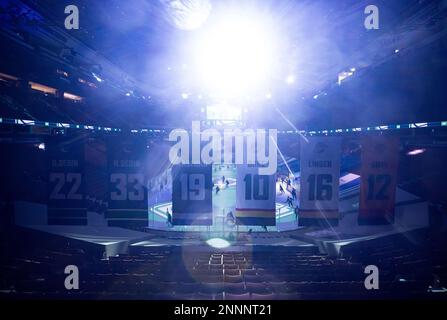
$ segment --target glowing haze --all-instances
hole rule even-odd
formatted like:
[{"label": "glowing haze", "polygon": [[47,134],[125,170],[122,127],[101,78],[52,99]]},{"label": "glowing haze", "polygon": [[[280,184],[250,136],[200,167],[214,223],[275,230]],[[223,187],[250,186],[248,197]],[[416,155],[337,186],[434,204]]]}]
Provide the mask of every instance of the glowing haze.
[{"label": "glowing haze", "polygon": [[227,12],[214,20],[199,32],[193,50],[193,54],[197,79],[209,92],[222,97],[233,97],[254,92],[260,89],[265,89],[268,85],[267,81],[272,75],[275,69],[277,44],[278,39],[275,35],[275,26],[271,18],[265,14],[254,12],[249,14],[238,12]]}]

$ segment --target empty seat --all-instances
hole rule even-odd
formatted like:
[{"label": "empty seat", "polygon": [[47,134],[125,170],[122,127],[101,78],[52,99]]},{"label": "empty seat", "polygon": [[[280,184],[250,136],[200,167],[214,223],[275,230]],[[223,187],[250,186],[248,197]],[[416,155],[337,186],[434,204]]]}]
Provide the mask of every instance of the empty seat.
[{"label": "empty seat", "polygon": [[251,275],[256,276],[257,274],[257,270],[253,269],[241,269],[241,273],[245,276],[246,275]]},{"label": "empty seat", "polygon": [[242,283],[224,283],[224,288],[225,292],[233,293],[237,293],[237,294],[246,292],[244,283],[240,282]]},{"label": "empty seat", "polygon": [[244,275],[244,279],[246,282],[259,283],[264,282],[263,278],[261,277],[263,276],[253,275],[246,274]]},{"label": "empty seat", "polygon": [[234,283],[238,283],[243,281],[243,280],[242,276],[238,275],[225,275],[224,278],[224,282]]},{"label": "empty seat", "polygon": [[223,292],[215,293],[210,293],[198,292],[194,297],[195,300],[223,300]]},{"label": "empty seat", "polygon": [[246,282],[245,284],[247,292],[264,294],[270,292],[269,288],[265,284],[261,283],[256,283]]},{"label": "empty seat", "polygon": [[159,283],[150,281],[144,281],[144,282],[138,285],[137,287],[137,291],[140,293],[146,294],[155,293],[159,292],[161,289]]},{"label": "empty seat", "polygon": [[220,293],[224,291],[224,284],[222,283],[202,283],[201,287],[200,288],[200,292],[209,293]]},{"label": "empty seat", "polygon": [[231,293],[225,293],[225,300],[246,300],[250,299],[250,294],[248,293],[235,294]]},{"label": "empty seat", "polygon": [[179,293],[177,294],[176,292],[175,297],[175,299],[178,300],[194,300],[195,298],[195,294],[193,293]]},{"label": "empty seat", "polygon": [[194,295],[194,299],[197,300],[214,300],[214,295],[210,293],[205,293],[199,292]]},{"label": "empty seat", "polygon": [[239,276],[241,275],[241,271],[238,269],[224,269],[224,274],[227,275],[235,275]]},{"label": "empty seat", "polygon": [[205,283],[222,283],[224,279],[222,275],[206,275],[202,276],[198,275],[197,279],[202,282]]},{"label": "empty seat", "polygon": [[279,300],[297,300],[301,298],[301,295],[297,293],[286,293],[282,292],[284,293],[276,293],[276,299]]},{"label": "empty seat", "polygon": [[207,263],[206,265],[199,265],[195,266],[193,270],[199,272],[206,271],[210,269],[210,267]]},{"label": "empty seat", "polygon": [[272,300],[276,298],[276,297],[275,293],[269,292],[271,293],[262,293],[264,294],[252,293],[251,295],[251,299],[254,300]]},{"label": "empty seat", "polygon": [[199,291],[201,287],[200,286],[199,284],[195,283],[179,283],[174,289],[175,292],[178,293],[195,293]]},{"label": "empty seat", "polygon": [[156,293],[152,295],[154,301],[155,300],[171,300],[175,299],[175,298],[174,294],[164,293]]},{"label": "empty seat", "polygon": [[224,269],[224,266],[221,264],[210,264],[209,267],[210,270],[220,270],[220,271]]},{"label": "empty seat", "polygon": [[213,268],[209,270],[207,270],[207,271],[203,273],[203,275],[216,276],[222,276],[223,274],[223,269],[221,268]]}]

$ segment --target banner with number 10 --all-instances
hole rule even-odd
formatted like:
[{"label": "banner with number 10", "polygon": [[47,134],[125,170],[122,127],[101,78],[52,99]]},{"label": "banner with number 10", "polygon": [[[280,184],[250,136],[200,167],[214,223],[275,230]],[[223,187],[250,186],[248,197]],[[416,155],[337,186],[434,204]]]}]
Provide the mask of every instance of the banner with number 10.
[{"label": "banner with number 10", "polygon": [[251,225],[272,226],[276,224],[275,211],[276,192],[275,185],[275,175],[259,175],[259,166],[255,165],[237,165],[236,206],[236,224]]}]

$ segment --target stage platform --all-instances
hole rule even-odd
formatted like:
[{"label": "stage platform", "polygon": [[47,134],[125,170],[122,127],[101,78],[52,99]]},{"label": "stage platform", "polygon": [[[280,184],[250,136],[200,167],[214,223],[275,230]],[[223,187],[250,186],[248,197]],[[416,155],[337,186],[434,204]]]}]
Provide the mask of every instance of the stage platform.
[{"label": "stage platform", "polygon": [[252,233],[244,232],[230,234],[228,233],[224,236],[220,233],[177,232],[173,233],[168,231],[148,230],[145,232],[139,232],[117,227],[66,226],[59,226],[38,225],[26,227],[35,230],[86,242],[107,247],[120,245],[120,247],[135,246],[173,246],[196,245],[206,245],[206,241],[217,238],[224,239],[229,239],[234,236],[233,244],[241,246],[264,245],[274,245],[295,246],[308,245],[308,243],[290,237],[291,232],[256,232]]},{"label": "stage platform", "polygon": [[128,247],[133,244],[149,239],[154,236],[148,233],[135,231],[116,227],[71,226],[53,225],[28,225],[27,228],[50,234],[84,242],[102,247],[107,256],[111,256],[128,252]]},{"label": "stage platform", "polygon": [[315,244],[293,238],[287,233],[282,233],[278,232],[274,233],[270,232],[258,233],[252,233],[242,232],[231,236],[230,234],[223,237],[216,234],[196,234],[196,236],[190,235],[186,235],[183,237],[175,237],[168,234],[163,237],[157,237],[131,244],[131,247],[140,247],[178,246],[180,247],[187,246],[206,246],[218,249],[224,249],[232,247],[244,247],[249,248],[255,246],[312,246]]}]

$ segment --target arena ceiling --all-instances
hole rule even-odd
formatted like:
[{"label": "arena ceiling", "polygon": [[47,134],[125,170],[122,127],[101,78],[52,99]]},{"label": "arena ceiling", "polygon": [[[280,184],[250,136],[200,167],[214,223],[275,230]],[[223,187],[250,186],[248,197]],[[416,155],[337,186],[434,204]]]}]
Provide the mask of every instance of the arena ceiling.
[{"label": "arena ceiling", "polygon": [[[379,66],[393,60],[398,52],[402,56],[446,37],[446,0],[415,0],[375,1],[380,10],[380,30],[366,30],[364,26],[365,15],[364,10],[370,2],[354,0],[331,1],[323,0],[283,0],[249,1],[193,0],[172,1],[168,0],[151,1],[147,0],[100,0],[96,1],[82,0],[39,0],[7,1],[3,2],[24,3],[44,17],[41,27],[57,31],[68,39],[77,39],[76,45],[65,43],[65,47],[81,55],[84,46],[93,50],[89,65],[106,80],[123,90],[123,94],[133,94],[150,98],[149,105],[168,106],[184,103],[187,96],[189,104],[204,104],[207,99],[212,101],[212,95],[198,83],[190,80],[195,71],[188,62],[191,39],[215,19],[218,14],[231,7],[243,12],[255,9],[262,12],[267,12],[280,27],[282,41],[278,52],[279,70],[270,80],[270,87],[266,86],[252,96],[245,97],[244,104],[271,103],[265,100],[273,100],[276,105],[288,108],[312,104],[338,86],[339,77],[351,73],[355,76],[370,73]],[[70,4],[78,5],[80,12],[80,30],[64,30],[63,23],[66,16],[63,9]],[[188,25],[188,15],[193,14],[194,10],[201,10],[200,23]],[[293,76],[293,84],[286,83]],[[64,43],[59,44],[63,50]]]}]

